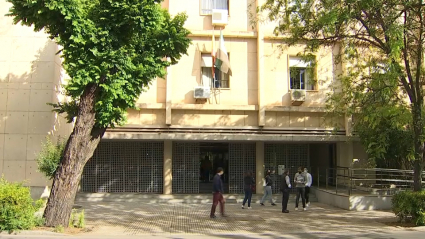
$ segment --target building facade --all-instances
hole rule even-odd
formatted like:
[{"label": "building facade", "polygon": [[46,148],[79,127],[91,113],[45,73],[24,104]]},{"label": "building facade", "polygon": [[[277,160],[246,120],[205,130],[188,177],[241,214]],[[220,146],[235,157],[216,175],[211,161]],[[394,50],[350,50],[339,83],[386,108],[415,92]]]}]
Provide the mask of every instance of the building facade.
[{"label": "building facade", "polygon": [[[211,193],[211,178],[218,166],[226,169],[223,178],[227,193],[241,193],[243,174],[247,171],[252,171],[257,179],[257,193],[262,191],[262,179],[266,169],[278,170],[279,165],[284,165],[293,175],[298,166],[310,167],[312,172],[319,167],[350,166],[353,158],[367,158],[359,143],[350,137],[350,118],[330,118],[326,113],[325,106],[326,98],[342,69],[334,60],[339,48],[323,48],[316,54],[315,81],[309,80],[305,65],[297,56],[303,47],[283,47],[273,33],[273,23],[251,21],[261,0],[193,0],[190,5],[184,0],[165,0],[162,4],[172,15],[185,11],[189,17],[185,26],[192,32],[190,36],[193,41],[186,55],[175,65],[168,68],[166,79],[155,79],[148,90],[137,100],[139,110],[128,110],[128,120],[126,125],[108,130],[91,160],[87,164],[83,173],[80,190],[84,192],[133,192],[170,194],[185,193]],[[27,181],[28,186],[41,187],[51,184],[37,170],[35,159],[46,136],[57,136],[68,137],[73,125],[66,124],[62,117],[53,112],[45,103],[61,101],[60,84],[66,80],[66,75],[61,67],[61,60],[55,54],[59,48],[42,33],[34,33],[31,28],[13,25],[11,18],[4,16],[10,6],[5,0],[0,1],[0,170],[9,181]],[[214,81],[212,75],[212,36],[215,35],[215,47],[218,43],[221,29],[231,65],[231,75],[216,71]],[[210,89],[208,97],[195,97],[195,89]],[[213,15],[214,9],[228,10],[228,16]],[[213,25],[213,16],[215,22],[227,21],[226,25]],[[337,123],[339,129],[336,133],[332,131]]]}]

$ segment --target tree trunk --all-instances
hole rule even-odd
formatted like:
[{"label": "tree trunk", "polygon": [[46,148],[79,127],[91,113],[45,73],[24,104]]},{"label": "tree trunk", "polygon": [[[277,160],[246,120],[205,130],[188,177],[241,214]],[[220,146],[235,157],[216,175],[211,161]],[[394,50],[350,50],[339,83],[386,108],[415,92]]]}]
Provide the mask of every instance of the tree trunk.
[{"label": "tree trunk", "polygon": [[423,132],[422,111],[422,100],[418,100],[421,102],[412,106],[412,112],[414,131],[415,159],[413,165],[413,169],[414,173],[413,178],[413,191],[422,191],[422,174],[423,168],[422,168],[424,156],[424,151]]},{"label": "tree trunk", "polygon": [[82,172],[86,163],[92,156],[104,133],[107,128],[99,128],[95,127],[95,101],[98,89],[97,84],[91,84],[86,86],[85,90],[80,99],[79,109],[74,128],[68,140],[64,150],[63,157],[55,175],[51,191],[44,214],[46,221],[46,225],[53,227],[61,225],[67,228]]}]

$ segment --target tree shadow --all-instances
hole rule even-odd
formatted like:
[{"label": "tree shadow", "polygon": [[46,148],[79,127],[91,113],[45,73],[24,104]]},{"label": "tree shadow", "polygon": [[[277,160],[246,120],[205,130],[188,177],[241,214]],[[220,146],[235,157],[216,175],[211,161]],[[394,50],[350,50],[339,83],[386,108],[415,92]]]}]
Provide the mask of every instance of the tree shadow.
[{"label": "tree shadow", "polygon": [[285,215],[280,214],[278,209],[271,207],[264,207],[260,208],[255,206],[253,210],[241,210],[238,205],[226,204],[226,212],[230,217],[213,219],[209,219],[210,204],[192,204],[170,203],[161,204],[142,201],[137,203],[83,203],[89,225],[95,226],[100,230],[104,227],[113,227],[120,228],[120,233],[132,235],[149,233],[153,234],[160,233],[188,233],[208,235],[220,235],[224,237],[230,236],[229,233],[250,233],[273,236],[291,232],[304,234],[305,239],[312,232],[316,231],[330,231],[342,233],[346,232],[348,227],[351,233],[372,233],[384,232],[391,228],[382,223],[389,220],[395,220],[394,216],[389,213],[381,212],[355,212],[342,210],[321,204],[315,204],[306,212],[291,212]]},{"label": "tree shadow", "polygon": [[13,181],[25,181],[26,185],[33,187],[41,187],[40,195],[44,186],[51,184],[42,174],[37,171],[37,164],[35,160],[46,137],[55,137],[61,134],[67,136],[58,130],[58,121],[60,117],[52,111],[52,107],[46,104],[57,102],[60,94],[57,90],[61,78],[56,73],[61,67],[56,58],[57,45],[42,33],[34,33],[31,28],[12,24],[12,18],[5,18],[5,26],[2,38],[3,47],[8,48],[8,52],[2,52],[3,56],[0,60],[0,174],[4,172],[6,179]]}]

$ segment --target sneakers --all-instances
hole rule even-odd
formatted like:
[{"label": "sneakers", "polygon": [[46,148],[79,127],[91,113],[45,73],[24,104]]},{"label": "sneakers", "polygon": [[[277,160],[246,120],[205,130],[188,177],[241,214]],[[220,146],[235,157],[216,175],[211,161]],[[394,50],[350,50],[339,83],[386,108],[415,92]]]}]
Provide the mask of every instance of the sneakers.
[{"label": "sneakers", "polygon": [[214,215],[210,215],[210,219],[211,218],[213,219],[217,217]]},{"label": "sneakers", "polygon": [[248,207],[248,209],[253,209],[250,207]]},{"label": "sneakers", "polygon": [[305,211],[308,209],[304,208],[302,209]]},{"label": "sneakers", "polygon": [[276,204],[274,203],[270,204],[273,206],[276,206]]},{"label": "sneakers", "polygon": [[244,209],[245,209],[244,205],[243,204],[241,208]]},{"label": "sneakers", "polygon": [[283,211],[281,212],[283,213],[289,213],[289,210],[285,210]]},{"label": "sneakers", "polygon": [[264,203],[260,203],[261,206],[265,206]]},{"label": "sneakers", "polygon": [[298,207],[297,208],[296,206],[295,211],[298,211]]},{"label": "sneakers", "polygon": [[310,206],[310,202],[308,202],[307,205],[308,208]]}]

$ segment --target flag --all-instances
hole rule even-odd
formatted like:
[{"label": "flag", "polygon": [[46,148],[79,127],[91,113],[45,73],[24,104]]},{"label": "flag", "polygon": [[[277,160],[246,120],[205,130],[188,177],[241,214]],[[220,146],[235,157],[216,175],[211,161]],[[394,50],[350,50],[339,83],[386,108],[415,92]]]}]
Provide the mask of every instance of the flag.
[{"label": "flag", "polygon": [[211,53],[212,59],[212,66],[214,67],[211,67],[212,71],[212,78],[214,79],[215,72],[214,68],[215,62],[215,53],[216,55],[215,48],[215,38],[214,29],[213,27],[212,40],[212,49]]},{"label": "flag", "polygon": [[215,67],[222,72],[227,74],[232,75],[231,70],[229,59],[226,48],[225,47],[224,40],[222,32],[222,30],[220,30],[220,39],[219,46],[216,53],[215,62]]}]

